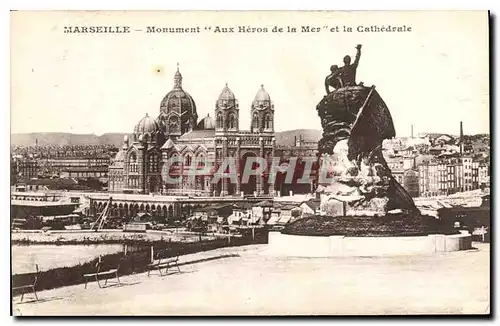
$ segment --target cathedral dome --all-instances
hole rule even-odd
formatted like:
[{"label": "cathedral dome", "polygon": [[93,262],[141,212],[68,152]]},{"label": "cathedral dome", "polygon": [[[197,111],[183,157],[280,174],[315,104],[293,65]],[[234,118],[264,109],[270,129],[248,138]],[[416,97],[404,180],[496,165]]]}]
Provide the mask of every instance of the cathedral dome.
[{"label": "cathedral dome", "polygon": [[235,96],[233,92],[228,88],[228,84],[226,82],[226,84],[218,98],[219,101],[235,101]]},{"label": "cathedral dome", "polygon": [[150,135],[156,133],[158,130],[158,126],[156,122],[147,114],[146,115],[146,116],[141,119],[134,129],[134,134],[139,134],[137,135],[149,133]]},{"label": "cathedral dome", "polygon": [[261,87],[257,93],[254,99],[254,102],[265,101],[271,102],[270,96],[265,90],[263,85],[261,85]]},{"label": "cathedral dome", "polygon": [[197,120],[196,105],[191,95],[182,88],[182,76],[177,66],[177,70],[174,76],[174,86],[172,90],[166,94],[162,100],[160,105],[160,109],[161,113],[167,114],[171,112],[178,112],[181,116],[186,117],[193,117],[195,122]]},{"label": "cathedral dome", "polygon": [[215,121],[208,113],[207,116],[200,121],[197,126],[197,129],[200,130],[208,130],[215,129]]},{"label": "cathedral dome", "polygon": [[270,96],[265,90],[263,85],[261,85],[261,87],[255,96],[253,101],[252,103],[252,107],[257,108],[265,108],[272,107]]}]

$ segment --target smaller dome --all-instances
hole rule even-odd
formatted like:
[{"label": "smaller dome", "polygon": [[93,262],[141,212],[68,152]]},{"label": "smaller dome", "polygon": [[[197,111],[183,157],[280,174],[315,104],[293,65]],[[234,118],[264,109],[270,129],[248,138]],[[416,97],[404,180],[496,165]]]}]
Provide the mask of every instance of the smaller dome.
[{"label": "smaller dome", "polygon": [[254,102],[266,101],[270,102],[271,101],[270,96],[265,90],[263,85],[261,85],[261,87],[257,93],[254,99]]},{"label": "smaller dome", "polygon": [[135,134],[139,134],[141,135],[147,133],[152,134],[158,131],[158,126],[156,122],[147,114],[146,115],[146,116],[140,120],[138,124],[135,126],[134,131]]},{"label": "smaller dome", "polygon": [[226,84],[218,98],[219,101],[223,100],[228,101],[235,101],[235,97],[233,92],[228,88],[228,84],[226,82]]},{"label": "smaller dome", "polygon": [[202,130],[208,130],[215,129],[215,121],[208,113],[207,116],[200,121],[197,126],[197,129]]}]

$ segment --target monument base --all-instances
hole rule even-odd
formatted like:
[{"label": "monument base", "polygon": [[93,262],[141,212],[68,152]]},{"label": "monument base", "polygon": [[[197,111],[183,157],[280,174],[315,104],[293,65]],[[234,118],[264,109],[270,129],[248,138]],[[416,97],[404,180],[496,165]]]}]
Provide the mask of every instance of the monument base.
[{"label": "monument base", "polygon": [[282,233],[292,235],[315,236],[332,236],[339,235],[351,237],[376,237],[385,236],[389,237],[420,236],[426,236],[430,234],[454,234],[458,233],[452,225],[444,224],[443,221],[431,216],[423,215],[416,211],[414,212],[403,212],[389,213],[379,216],[374,216],[371,214],[356,216],[351,215],[345,216],[311,216],[302,218],[287,224]]},{"label": "monument base", "polygon": [[425,236],[365,237],[351,237],[339,235],[329,236],[308,236],[283,234],[279,232],[269,232],[269,252],[274,255],[293,257],[362,257],[407,255],[430,254],[471,249],[472,247],[471,235],[467,233],[453,234],[454,235],[433,234]]}]

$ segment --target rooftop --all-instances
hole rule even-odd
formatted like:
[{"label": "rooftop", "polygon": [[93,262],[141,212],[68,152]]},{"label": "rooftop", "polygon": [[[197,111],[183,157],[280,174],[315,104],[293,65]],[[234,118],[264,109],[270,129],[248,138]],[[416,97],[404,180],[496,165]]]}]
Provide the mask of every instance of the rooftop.
[{"label": "rooftop", "polygon": [[181,140],[193,140],[198,139],[211,138],[215,137],[215,130],[211,129],[207,130],[194,130],[184,134],[178,138]]}]

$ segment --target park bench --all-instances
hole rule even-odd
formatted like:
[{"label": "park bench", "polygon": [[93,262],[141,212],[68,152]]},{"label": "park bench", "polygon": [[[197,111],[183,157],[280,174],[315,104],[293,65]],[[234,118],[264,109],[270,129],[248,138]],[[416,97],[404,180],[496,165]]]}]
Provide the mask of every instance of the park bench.
[{"label": "park bench", "polygon": [[36,291],[36,286],[40,271],[39,273],[38,265],[36,265],[36,271],[34,279],[32,283],[26,285],[14,287],[11,289],[15,290],[19,290],[22,291],[21,297],[21,301],[22,303],[25,294],[29,291],[33,292],[34,295],[36,299],[37,302],[38,300],[38,299]]},{"label": "park bench", "polygon": [[[116,269],[112,269],[104,271],[101,271],[102,262],[98,262],[96,265],[96,271],[95,273],[91,273],[85,274],[83,275],[85,282],[85,290],[87,287],[88,279],[95,278],[95,279],[100,289],[101,287],[102,289],[99,278],[103,279],[102,278],[110,275],[114,275],[117,280],[115,283],[121,285],[118,273],[119,268],[119,264]],[[104,286],[106,286],[109,280],[109,278],[105,278],[105,281]]]},{"label": "park bench", "polygon": [[[148,274],[148,278],[150,275],[151,271],[155,270],[159,270],[158,271],[161,277],[162,276],[169,274],[168,273],[169,268],[177,268],[178,272],[181,273],[181,271],[179,265],[179,256],[174,256],[176,257],[164,258],[160,258],[156,260],[152,263],[147,266],[149,267]],[[162,269],[165,269],[165,274],[162,273]]]}]

